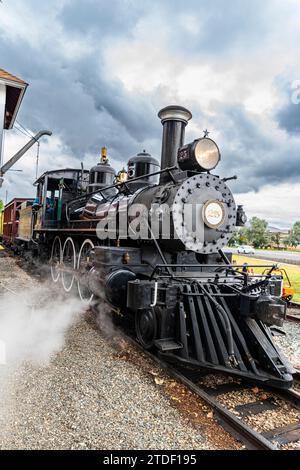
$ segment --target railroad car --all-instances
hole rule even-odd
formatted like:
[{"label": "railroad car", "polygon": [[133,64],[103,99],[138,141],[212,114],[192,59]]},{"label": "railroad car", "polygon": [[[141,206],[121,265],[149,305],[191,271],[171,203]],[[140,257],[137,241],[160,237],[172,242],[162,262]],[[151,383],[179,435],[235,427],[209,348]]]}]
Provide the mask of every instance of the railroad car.
[{"label": "railroad car", "polygon": [[[218,371],[285,389],[292,385],[294,370],[272,340],[272,325],[282,326],[286,313],[286,303],[281,300],[282,281],[271,276],[276,266],[269,265],[264,275],[252,277],[231,262],[225,248],[236,226],[245,225],[246,217],[242,206],[237,206],[228,182],[237,176],[222,177],[215,173],[221,158],[220,149],[207,133],[190,143],[185,143],[185,128],[192,116],[190,111],[180,106],[169,106],[159,111],[163,129],[161,162],[144,151],[129,159],[127,171],[122,170],[117,175],[109,163],[104,149],[100,163],[89,170],[79,169],[63,169],[46,172],[36,181],[37,195],[31,206],[21,208],[17,242],[21,250],[29,250],[49,265],[53,282],[61,285],[66,292],[72,292],[76,288],[81,299],[95,308],[106,303],[128,323],[134,326],[136,336],[144,348],[154,350],[167,360],[192,369]],[[229,160],[226,168],[232,168]]]},{"label": "railroad car", "polygon": [[4,240],[3,239],[3,230],[4,214],[4,210],[1,210],[0,213],[0,241]]},{"label": "railroad car", "polygon": [[30,205],[33,200],[22,198],[15,198],[5,205],[3,213],[3,228],[2,239],[4,244],[14,247],[18,234],[18,230],[20,215],[20,211],[22,204]]}]

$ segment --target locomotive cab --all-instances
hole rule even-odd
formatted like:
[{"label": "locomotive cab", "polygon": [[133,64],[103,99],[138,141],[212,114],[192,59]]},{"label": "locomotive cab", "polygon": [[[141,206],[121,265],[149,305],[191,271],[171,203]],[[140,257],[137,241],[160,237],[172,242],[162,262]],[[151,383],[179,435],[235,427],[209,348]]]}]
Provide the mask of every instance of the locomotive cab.
[{"label": "locomotive cab", "polygon": [[40,229],[46,227],[55,227],[66,219],[66,203],[86,192],[88,186],[89,176],[89,171],[77,169],[65,169],[63,170],[51,171],[43,174],[35,183],[37,187],[37,195],[33,203],[34,229]]}]

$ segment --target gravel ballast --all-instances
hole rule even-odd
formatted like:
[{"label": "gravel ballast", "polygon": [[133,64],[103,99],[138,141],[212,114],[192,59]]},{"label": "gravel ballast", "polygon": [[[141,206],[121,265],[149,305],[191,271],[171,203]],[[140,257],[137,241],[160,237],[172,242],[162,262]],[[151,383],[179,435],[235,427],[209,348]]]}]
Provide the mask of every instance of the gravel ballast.
[{"label": "gravel ballast", "polygon": [[[89,312],[78,316],[66,330],[64,346],[52,352],[47,363],[41,365],[26,359],[15,363],[0,366],[0,449],[199,449],[242,448],[216,422],[210,409],[200,403],[196,413],[194,404],[193,415],[198,417],[192,420],[184,406],[194,397],[177,383],[162,375],[154,364],[118,337],[109,338],[96,328],[94,320]],[[18,267],[15,260],[2,254],[0,258],[0,285],[2,296],[6,286],[15,291],[37,285],[38,281]]]},{"label": "gravel ballast", "polygon": [[185,422],[149,380],[133,365],[114,358],[114,351],[98,333],[90,327],[83,319],[68,331],[66,347],[54,357],[48,367],[39,368],[24,363],[9,379],[11,406],[5,435],[1,437],[1,448],[60,449],[77,449],[92,448],[97,449],[172,448],[207,448],[205,441],[199,432]]},{"label": "gravel ballast", "polygon": [[[282,329],[285,333],[285,336],[276,336],[275,341],[295,368],[300,369],[300,322],[286,321]],[[288,312],[292,314],[292,309]],[[294,312],[299,313],[299,310]]]}]

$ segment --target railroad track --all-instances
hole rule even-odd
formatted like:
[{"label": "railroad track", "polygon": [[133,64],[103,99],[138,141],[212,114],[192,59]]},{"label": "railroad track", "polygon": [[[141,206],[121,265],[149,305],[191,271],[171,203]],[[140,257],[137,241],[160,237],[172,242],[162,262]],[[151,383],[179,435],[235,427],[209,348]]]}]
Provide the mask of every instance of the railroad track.
[{"label": "railroad track", "polygon": [[[189,369],[180,368],[165,361],[160,357],[144,349],[132,336],[120,329],[120,332],[126,340],[155,362],[168,374],[186,386],[214,410],[215,415],[220,423],[231,435],[244,444],[247,449],[256,450],[279,450],[283,445],[298,441],[300,441],[300,411],[298,422],[275,428],[270,431],[262,432],[256,431],[253,426],[249,425],[245,420],[248,416],[257,416],[269,410],[280,412],[280,400],[290,404],[295,410],[300,410],[300,371],[294,375],[295,387],[285,391],[280,391],[268,388],[262,389],[267,394],[263,399],[261,393],[256,395],[251,400],[251,394],[254,386],[258,390],[257,386],[226,376],[226,380],[209,387],[205,382],[205,376],[197,371]],[[236,392],[244,394],[248,394],[250,399],[244,404],[238,404],[234,407],[226,404],[226,396]],[[3,286],[5,290],[7,290],[16,295],[17,293]],[[213,377],[219,377],[221,374],[212,373]]]},{"label": "railroad track", "polygon": [[[261,415],[267,411],[280,412],[280,399],[289,404],[298,411],[300,408],[300,370],[294,375],[295,383],[295,387],[286,391],[270,390],[270,388],[260,389],[267,394],[263,399],[261,394],[256,394],[253,399],[253,387],[259,389],[255,386],[229,377],[213,386],[208,386],[205,382],[205,376],[197,372],[177,367],[165,361],[161,358],[147,351],[131,336],[127,334],[122,329],[122,335],[132,344],[147,356],[154,361],[171,376],[186,386],[204,401],[208,405],[213,409],[217,418],[220,423],[231,435],[244,444],[247,449],[256,450],[278,450],[283,446],[290,443],[300,441],[300,420],[284,426],[279,426],[271,430],[259,432],[244,419],[250,416],[257,416]],[[236,392],[248,395],[250,399],[245,403],[234,406],[226,404],[226,397]],[[11,293],[17,294],[4,286],[5,290],[10,290]],[[212,374],[217,377],[216,373]]]},{"label": "railroad track", "polygon": [[292,301],[291,302],[290,300],[289,305],[291,308],[300,309],[300,303]]},{"label": "railroad track", "polygon": [[244,419],[250,416],[258,416],[269,410],[273,411],[282,412],[280,403],[283,401],[289,404],[292,409],[300,410],[300,371],[295,374],[295,387],[285,391],[280,391],[268,388],[259,387],[263,393],[258,394],[254,399],[247,403],[238,405],[233,408],[224,404],[226,397],[236,392],[252,395],[253,387],[259,389],[254,385],[250,385],[241,381],[230,380],[220,383],[213,387],[209,387],[203,383],[203,375],[193,371],[178,368],[166,362],[161,358],[143,349],[136,340],[126,334],[126,339],[150,358],[156,362],[165,372],[185,385],[213,409],[216,416],[221,425],[234,437],[245,445],[248,450],[280,450],[284,445],[300,441],[300,420],[295,423],[277,427],[271,430],[259,432]]},{"label": "railroad track", "polygon": [[298,314],[287,314],[286,319],[287,317],[287,320],[297,323],[299,323],[300,321],[300,312],[298,316]]},{"label": "railroad track", "polygon": [[[290,321],[296,322],[300,322],[300,308],[300,303],[290,301],[287,315],[287,319]],[[289,309],[298,310],[299,312],[299,313],[289,313]]]}]

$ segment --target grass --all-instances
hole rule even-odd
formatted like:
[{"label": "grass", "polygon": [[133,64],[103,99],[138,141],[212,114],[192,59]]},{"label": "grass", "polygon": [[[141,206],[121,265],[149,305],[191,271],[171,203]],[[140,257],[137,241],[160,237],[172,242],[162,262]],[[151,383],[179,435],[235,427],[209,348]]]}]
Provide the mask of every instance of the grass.
[{"label": "grass", "polygon": [[274,247],[270,247],[268,248],[261,248],[258,250],[265,251],[281,251],[285,252],[283,251],[292,252],[299,252],[300,250],[297,248],[284,248],[280,247],[282,248]]},{"label": "grass", "polygon": [[[288,265],[280,263],[277,263],[280,267],[285,268],[290,279],[292,286],[295,290],[295,294],[293,300],[300,303],[300,266],[294,265]],[[268,260],[269,261],[254,258],[250,257],[233,254],[233,260],[236,264],[241,265],[245,263],[252,264],[260,265],[267,264],[272,264],[272,261]],[[254,268],[254,272],[258,274],[262,273],[263,269],[258,268]]]}]

